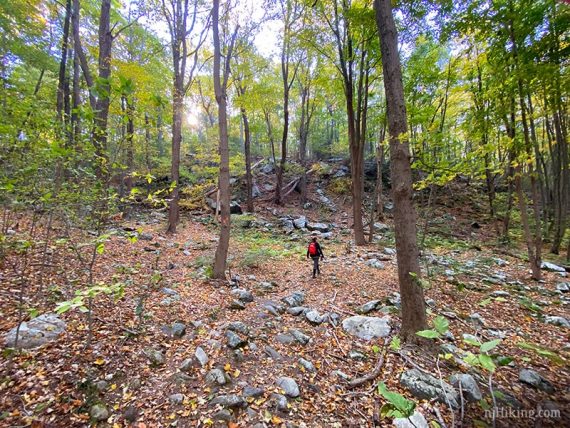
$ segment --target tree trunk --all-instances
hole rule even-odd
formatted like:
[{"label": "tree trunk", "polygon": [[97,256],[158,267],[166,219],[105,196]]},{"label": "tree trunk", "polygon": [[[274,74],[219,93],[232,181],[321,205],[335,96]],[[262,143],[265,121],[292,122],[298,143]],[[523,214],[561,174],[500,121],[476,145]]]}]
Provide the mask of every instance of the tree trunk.
[{"label": "tree trunk", "polygon": [[388,126],[390,137],[391,176],[394,205],[394,217],[398,270],[402,307],[402,323],[401,334],[404,340],[415,341],[415,333],[426,328],[426,317],[424,295],[420,280],[419,254],[417,244],[416,227],[417,215],[412,199],[412,174],[410,160],[409,143],[407,139],[407,122],[401,68],[398,50],[397,32],[392,13],[391,0],[374,0],[374,6],[380,39],[385,93],[386,93]]},{"label": "tree trunk", "polygon": [[135,110],[133,98],[126,95],[125,99],[126,103],[126,115],[127,119],[126,130],[127,154],[126,158],[127,162],[127,174],[126,178],[125,183],[127,194],[131,194],[130,193],[133,187],[133,179],[132,174],[134,171],[134,114]]},{"label": "tree trunk", "polygon": [[110,171],[108,163],[107,146],[107,129],[111,90],[110,82],[111,72],[111,53],[113,37],[111,32],[110,23],[111,0],[102,0],[98,36],[99,34],[98,87],[98,94],[95,111],[93,135],[93,145],[94,143],[97,165],[96,169],[98,177],[107,183]]},{"label": "tree trunk", "polygon": [[149,116],[146,111],[144,115],[145,125],[145,162],[147,167],[147,171],[150,173],[152,169],[151,154],[150,155],[151,139],[151,128]]},{"label": "tree trunk", "polygon": [[67,60],[69,49],[69,32],[72,13],[71,0],[67,0],[66,3],[64,23],[62,39],[61,58],[59,66],[58,81],[56,104],[57,117],[61,127],[60,131],[64,131],[64,124],[66,119],[64,116],[66,98],[68,98],[68,92],[65,87],[69,87],[67,68]]},{"label": "tree trunk", "polygon": [[245,155],[246,177],[246,191],[247,195],[246,210],[251,213],[255,212],[254,211],[253,198],[253,184],[251,166],[251,136],[248,117],[245,108],[241,107],[241,114],[243,123],[244,133],[244,149]]},{"label": "tree trunk", "polygon": [[220,229],[220,236],[216,250],[213,271],[213,277],[217,279],[224,279],[228,254],[230,234],[230,189],[228,129],[227,122],[227,81],[229,70],[229,62],[231,58],[231,46],[224,57],[224,62],[223,81],[221,77],[221,67],[222,57],[219,30],[219,0],[213,0],[212,18],[214,49],[214,87],[216,99],[218,106],[219,149],[220,159],[220,164],[218,184],[220,195],[220,212],[221,216]]},{"label": "tree trunk", "polygon": [[182,137],[182,124],[183,102],[182,87],[176,83],[181,80],[183,76],[175,76],[175,91],[173,99],[173,114],[172,137],[171,181],[172,189],[171,198],[169,206],[168,233],[176,233],[177,225],[179,221],[179,178],[180,152]]}]

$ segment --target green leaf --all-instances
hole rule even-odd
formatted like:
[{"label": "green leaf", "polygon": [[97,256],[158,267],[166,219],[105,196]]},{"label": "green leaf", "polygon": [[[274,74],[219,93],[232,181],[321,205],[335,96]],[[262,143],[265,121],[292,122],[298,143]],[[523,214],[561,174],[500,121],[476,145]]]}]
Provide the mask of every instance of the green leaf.
[{"label": "green leaf", "polygon": [[97,254],[103,254],[104,252],[105,247],[103,243],[98,243],[96,249]]},{"label": "green leaf", "polygon": [[487,298],[478,303],[478,305],[484,307],[491,303],[493,299],[491,298]]},{"label": "green leaf", "polygon": [[449,322],[446,318],[442,316],[439,316],[434,319],[434,326],[437,331],[438,332],[443,335],[448,330],[449,326]]},{"label": "green leaf", "polygon": [[378,353],[380,352],[380,348],[376,345],[373,345],[372,347],[372,351],[377,354]]},{"label": "green leaf", "polygon": [[464,337],[463,339],[463,343],[464,342],[471,345],[479,347],[482,344],[477,340],[473,339],[469,337]]},{"label": "green leaf", "polygon": [[378,385],[378,390],[379,394],[383,397],[400,412],[401,412],[402,416],[394,416],[397,417],[410,417],[413,413],[417,403],[407,399],[400,394],[395,392],[389,391],[384,383],[380,382]]},{"label": "green leaf", "polygon": [[424,330],[416,332],[416,336],[417,335],[421,337],[432,339],[438,338],[441,336],[440,335],[437,331],[433,330]]},{"label": "green leaf", "polygon": [[496,340],[489,341],[482,344],[480,348],[480,351],[484,353],[486,353],[497,346],[501,341],[500,339],[496,339]]},{"label": "green leaf", "polygon": [[394,336],[391,341],[390,345],[390,349],[397,351],[400,349],[401,349],[401,341],[399,337],[400,336]]},{"label": "green leaf", "polygon": [[539,346],[534,344],[522,341],[517,343],[517,346],[523,349],[527,349],[533,351],[538,355],[547,358],[553,362],[561,365],[565,364],[565,359],[561,357],[553,351]]},{"label": "green leaf", "polygon": [[480,354],[479,357],[479,361],[482,367],[492,373],[493,372],[495,371],[496,367],[491,357],[485,354]]},{"label": "green leaf", "polygon": [[509,364],[513,361],[513,358],[508,356],[499,356],[497,359],[497,364],[500,366],[505,366]]}]

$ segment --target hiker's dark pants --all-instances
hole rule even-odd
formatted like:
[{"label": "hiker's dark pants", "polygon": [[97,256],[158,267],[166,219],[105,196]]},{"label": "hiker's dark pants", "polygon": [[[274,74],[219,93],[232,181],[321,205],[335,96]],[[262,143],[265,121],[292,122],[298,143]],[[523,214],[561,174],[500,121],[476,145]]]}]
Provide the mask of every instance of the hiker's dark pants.
[{"label": "hiker's dark pants", "polygon": [[311,257],[313,261],[313,277],[317,276],[316,275],[316,274],[320,274],[319,263],[319,256],[311,256]]}]

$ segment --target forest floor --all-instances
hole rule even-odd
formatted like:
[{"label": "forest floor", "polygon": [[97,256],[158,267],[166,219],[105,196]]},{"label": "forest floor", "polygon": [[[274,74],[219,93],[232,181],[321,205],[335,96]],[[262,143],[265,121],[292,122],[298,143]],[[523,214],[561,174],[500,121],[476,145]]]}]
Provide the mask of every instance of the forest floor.
[{"label": "forest floor", "polygon": [[[482,342],[502,338],[492,355],[513,358],[511,363],[497,368],[491,379],[496,402],[496,426],[570,426],[569,329],[544,322],[547,316],[569,317],[567,295],[557,291],[557,284],[566,281],[559,273],[544,271],[544,282],[532,282],[521,250],[495,246],[494,225],[486,224],[472,204],[449,201],[430,212],[431,225],[422,262],[430,323],[438,314],[446,316],[453,339],[436,339],[426,347],[388,345],[384,339],[362,340],[348,334],[341,326],[342,320],[357,314],[357,308],[371,300],[381,300],[367,316],[387,317],[392,330],[388,339],[397,336],[400,326],[396,261],[390,250],[394,245],[390,218],[375,245],[352,247],[345,206],[330,214],[319,208],[262,206],[256,213],[257,223],[272,222],[273,228],[250,226],[251,216],[236,217],[230,248],[232,275],[239,274],[239,287],[251,291],[255,299],[243,309],[232,309],[233,296],[228,282],[211,281],[202,274],[215,249],[217,232],[211,214],[184,218],[176,235],[166,235],[164,213],[141,211],[130,219],[112,225],[114,232],[94,264],[94,282],[125,282],[125,295],[115,302],[112,295],[98,295],[93,302],[91,346],[87,347],[88,321],[85,314],[72,309],[60,316],[67,323],[64,334],[42,347],[17,353],[5,351],[0,362],[0,426],[71,427],[89,425],[151,427],[239,426],[344,427],[391,426],[393,418],[380,415],[386,400],[377,393],[378,382],[414,401],[431,426],[493,426],[493,418],[484,409],[494,407],[489,385],[489,373],[480,367],[470,367],[459,358],[465,350],[477,354],[477,347],[462,340],[463,333],[473,335]],[[53,312],[57,302],[72,298],[84,275],[72,251],[54,243],[47,260],[29,260],[25,274],[5,262],[0,273],[0,337],[18,324],[18,278],[26,274],[24,305],[38,313]],[[473,373],[483,394],[482,402],[465,402],[453,414],[444,403],[415,397],[400,382],[401,373],[417,367],[446,382],[453,373]],[[321,240],[325,256],[318,279],[311,279],[311,265],[305,256],[308,235],[297,234],[298,239],[282,233],[278,219],[284,215],[302,215],[311,220],[337,223],[331,239]],[[283,298],[295,292],[305,293],[302,306],[341,316],[337,322],[310,323],[304,316],[288,314]],[[283,402],[277,379],[284,376],[295,379],[301,395]],[[518,381],[521,369],[533,369],[543,377],[540,389]],[[385,354],[378,378],[351,389],[347,381],[370,373]],[[242,321],[230,326],[244,342],[239,349],[229,348],[226,333],[229,322]],[[90,419],[98,402],[109,412],[98,423]],[[150,364],[150,350],[161,351],[163,359]],[[139,240],[131,243],[126,230],[141,231]],[[199,346],[208,357],[198,364],[195,354]],[[30,217],[21,217],[16,234],[25,229]],[[382,260],[384,268],[368,265],[373,258]],[[55,227],[54,239],[64,235],[64,228]],[[443,352],[439,344],[456,345]],[[315,367],[298,363],[302,357]],[[539,409],[553,410],[538,417]]]}]

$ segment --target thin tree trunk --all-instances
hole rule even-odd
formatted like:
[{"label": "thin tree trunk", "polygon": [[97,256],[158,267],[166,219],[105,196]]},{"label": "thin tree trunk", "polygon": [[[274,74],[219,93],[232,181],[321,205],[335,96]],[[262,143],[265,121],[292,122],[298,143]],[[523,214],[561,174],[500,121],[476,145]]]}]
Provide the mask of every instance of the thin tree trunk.
[{"label": "thin tree trunk", "polygon": [[374,6],[380,39],[384,82],[387,104],[388,127],[390,135],[390,148],[392,187],[394,203],[394,220],[399,282],[402,305],[402,323],[401,334],[405,341],[416,341],[415,333],[426,328],[426,317],[424,295],[420,279],[419,254],[417,244],[416,227],[417,215],[412,199],[412,174],[410,160],[409,143],[407,139],[407,121],[401,70],[398,48],[398,37],[392,13],[391,0],[374,0]]},{"label": "thin tree trunk", "polygon": [[135,110],[134,103],[132,97],[127,96],[125,97],[126,103],[126,114],[127,118],[126,131],[127,153],[126,152],[127,168],[127,174],[125,182],[126,189],[127,193],[131,192],[133,185],[133,179],[132,174],[134,171],[134,114]]},{"label": "thin tree trunk", "polygon": [[219,148],[220,160],[220,164],[218,184],[220,195],[220,210],[221,214],[220,235],[216,250],[213,271],[213,277],[217,279],[221,279],[225,278],[225,274],[230,235],[230,195],[229,152],[227,118],[227,83],[229,72],[229,64],[231,57],[231,52],[237,31],[235,32],[230,46],[224,57],[224,61],[223,78],[221,75],[222,57],[219,30],[219,0],[214,0],[213,4],[212,15],[214,50],[214,87],[216,99],[218,107]]},{"label": "thin tree trunk", "polygon": [[248,118],[246,110],[242,106],[241,110],[241,114],[243,123],[244,133],[244,149],[245,155],[246,177],[246,191],[247,195],[246,200],[246,210],[251,213],[254,212],[253,197],[253,183],[251,167],[251,135]]},{"label": "thin tree trunk", "polygon": [[110,22],[111,0],[102,0],[98,36],[99,34],[98,87],[98,95],[96,103],[94,120],[93,139],[97,164],[96,169],[98,177],[107,183],[110,171],[108,163],[107,144],[108,137],[107,132],[108,118],[110,103],[111,88],[110,84],[111,70],[111,54],[113,38],[110,26]]}]

